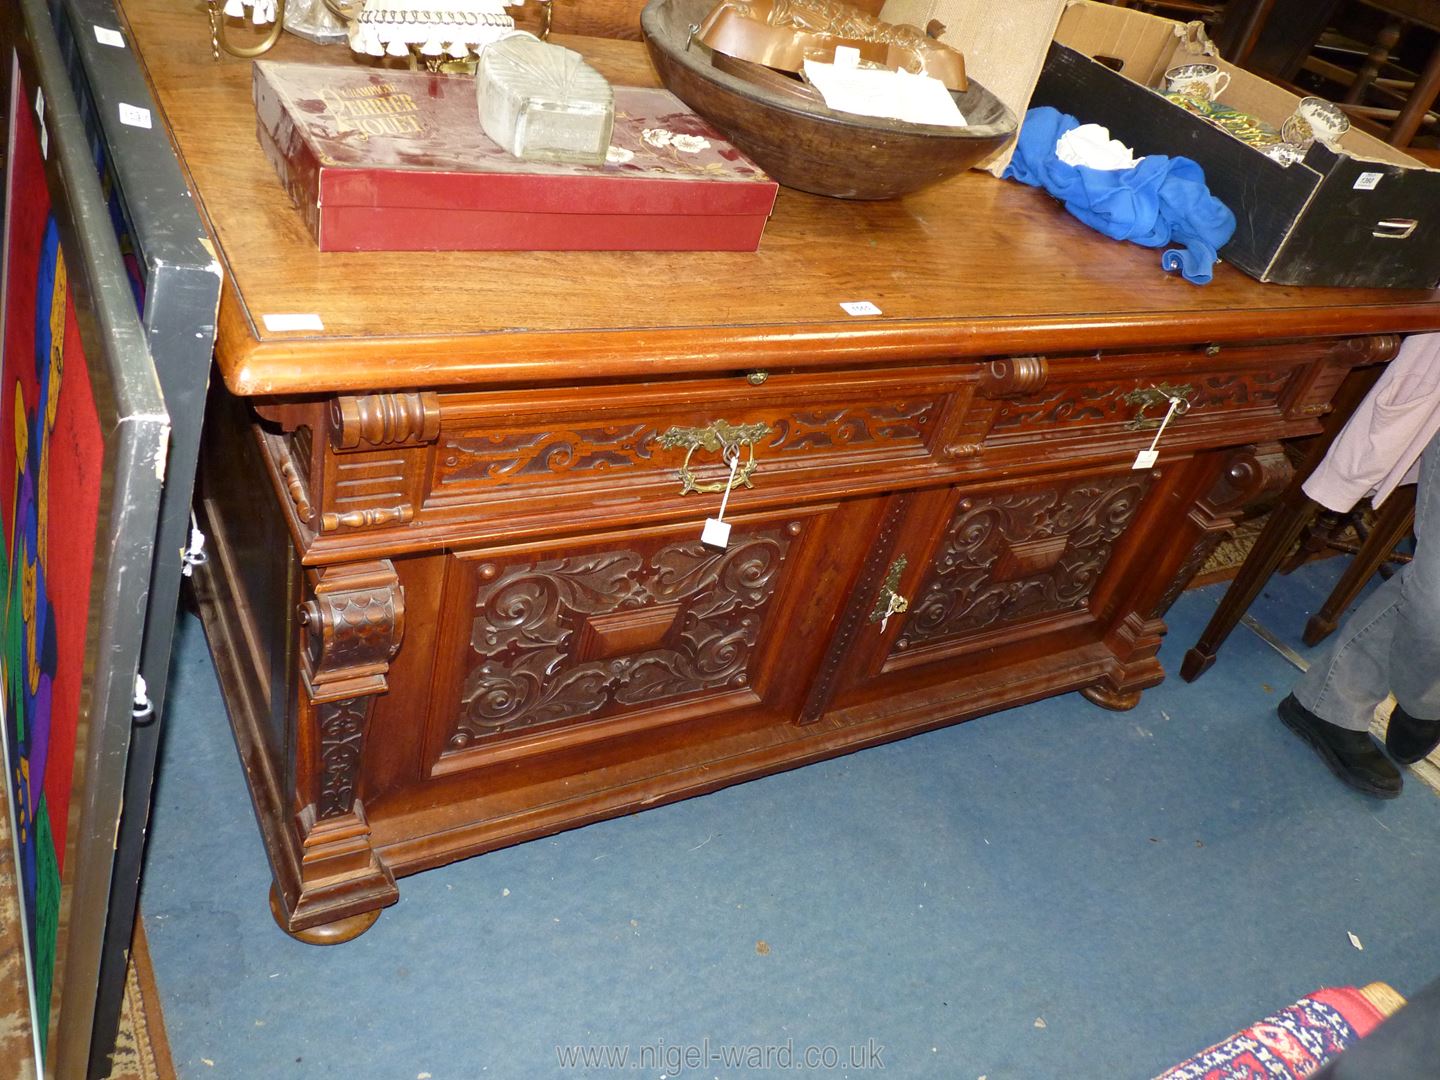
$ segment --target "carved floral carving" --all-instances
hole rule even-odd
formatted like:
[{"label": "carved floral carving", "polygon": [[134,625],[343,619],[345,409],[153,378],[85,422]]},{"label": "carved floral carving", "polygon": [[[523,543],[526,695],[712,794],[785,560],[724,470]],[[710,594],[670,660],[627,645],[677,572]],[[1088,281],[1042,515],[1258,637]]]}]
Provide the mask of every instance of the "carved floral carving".
[{"label": "carved floral carving", "polygon": [[[773,529],[736,537],[729,548],[719,552],[694,541],[666,545],[647,557],[634,550],[616,550],[481,569],[471,641],[477,662],[464,681],[457,725],[449,745],[456,750],[493,736],[594,716],[606,710],[642,706],[746,684],[753,649],[791,540],[791,530]],[[660,644],[598,657],[588,643],[605,638],[616,622],[613,613],[671,606],[676,610],[667,629],[651,627],[637,641],[659,640]]]},{"label": "carved floral carving", "polygon": [[317,816],[322,820],[339,816],[349,812],[353,806],[368,717],[369,698],[358,698],[320,704],[317,709],[317,722],[320,738],[319,758],[321,771],[317,800]]},{"label": "carved floral carving", "polygon": [[895,645],[899,648],[970,635],[1012,623],[1081,609],[1107,561],[1114,543],[1133,518],[1150,483],[1148,474],[1129,473],[1010,493],[962,499],[947,528],[925,581],[911,604],[903,635]]}]

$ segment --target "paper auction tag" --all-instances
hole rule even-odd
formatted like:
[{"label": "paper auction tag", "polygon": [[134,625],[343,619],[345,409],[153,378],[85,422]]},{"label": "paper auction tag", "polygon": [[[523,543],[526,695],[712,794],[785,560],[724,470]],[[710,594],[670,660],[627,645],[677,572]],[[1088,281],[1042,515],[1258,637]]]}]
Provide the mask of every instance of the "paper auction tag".
[{"label": "paper auction tag", "polygon": [[266,314],[261,317],[267,331],[274,332],[297,331],[309,330],[314,331],[324,331],[323,322],[318,314],[290,314]]},{"label": "paper auction tag", "polygon": [[150,129],[152,125],[150,110],[121,102],[118,106],[119,116],[122,123],[128,126]]}]

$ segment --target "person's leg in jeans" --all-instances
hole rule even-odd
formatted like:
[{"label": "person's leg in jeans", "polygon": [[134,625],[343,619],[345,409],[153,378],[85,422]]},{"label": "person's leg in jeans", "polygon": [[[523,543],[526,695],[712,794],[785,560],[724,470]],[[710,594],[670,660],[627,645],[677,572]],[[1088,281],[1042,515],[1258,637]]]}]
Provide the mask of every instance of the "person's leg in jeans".
[{"label": "person's leg in jeans", "polygon": [[[1414,559],[1373,592],[1341,626],[1324,658],[1311,667],[1281,706],[1281,719],[1310,742],[1340,778],[1369,793],[1383,796],[1399,793],[1399,774],[1372,743],[1367,732],[1376,707],[1393,692],[1399,703],[1399,735],[1405,734],[1407,722],[1440,720],[1440,535],[1432,535],[1440,508],[1440,439],[1438,435],[1422,456],[1416,503],[1416,549]],[[1434,724],[1434,734],[1440,739],[1440,723]],[[1421,739],[1429,738],[1427,730],[1418,733]]]}]

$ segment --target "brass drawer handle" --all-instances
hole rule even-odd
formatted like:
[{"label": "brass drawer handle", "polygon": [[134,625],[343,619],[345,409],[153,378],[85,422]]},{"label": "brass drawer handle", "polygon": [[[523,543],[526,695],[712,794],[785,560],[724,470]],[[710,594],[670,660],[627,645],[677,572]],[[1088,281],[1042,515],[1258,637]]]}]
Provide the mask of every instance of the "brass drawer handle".
[{"label": "brass drawer handle", "polygon": [[883,632],[890,616],[908,611],[908,599],[897,592],[902,575],[908,564],[908,558],[902,554],[891,564],[868,619],[871,624],[880,623]]},{"label": "brass drawer handle", "polygon": [[[1172,385],[1162,383],[1145,388],[1138,388],[1125,395],[1124,401],[1137,407],[1136,415],[1126,425],[1127,430],[1143,430],[1157,428],[1162,422],[1172,399],[1179,399],[1179,404],[1176,408],[1176,415],[1183,415],[1190,410],[1190,399],[1194,393],[1194,387],[1188,384]],[[1148,415],[1149,409],[1158,407],[1163,410],[1159,415]]]},{"label": "brass drawer handle", "polygon": [[735,426],[725,420],[718,420],[703,428],[689,428],[673,427],[657,437],[657,442],[668,450],[683,447],[688,451],[678,473],[682,485],[680,494],[724,492],[730,481],[699,482],[689,468],[694,452],[701,449],[720,453],[728,461],[732,455],[738,456],[742,447],[749,451],[747,460],[736,467],[733,483],[752,488],[751,476],[758,466],[755,456],[755,444],[770,434],[770,426],[763,422]]}]

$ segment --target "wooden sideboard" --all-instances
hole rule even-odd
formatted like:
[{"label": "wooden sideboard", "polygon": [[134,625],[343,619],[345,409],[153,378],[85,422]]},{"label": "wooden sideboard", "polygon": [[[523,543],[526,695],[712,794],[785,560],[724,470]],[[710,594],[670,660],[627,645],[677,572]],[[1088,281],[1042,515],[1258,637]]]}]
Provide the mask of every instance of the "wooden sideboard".
[{"label": "wooden sideboard", "polygon": [[[255,141],[247,63],[210,61],[204,16],[159,0],[126,0],[131,29],[227,273],[200,506],[216,555],[198,581],[208,631],[274,874],[271,904],[280,926],[305,941],[345,941],[397,898],[400,875],[1065,691],[1120,709],[1158,682],[1163,613],[1246,503],[1289,477],[1279,439],[1313,433],[1346,372],[1390,357],[1403,331],[1440,328],[1440,294],[1262,286],[1223,265],[1205,289],[1163,274],[1155,252],[1102,240],[1037,191],[974,173],[898,202],[851,204],[783,190],[758,254],[532,253],[318,254]],[[725,433],[757,467],[728,502],[734,533],[723,551],[699,543],[721,497],[681,482],[683,467],[704,488],[728,472],[712,448]],[[654,82],[638,43],[571,39],[615,82]],[[1155,467],[1132,469],[1173,392],[1191,406],[1165,433]],[[352,60],[287,37],[274,58]],[[272,314],[316,314],[324,330],[267,330]],[[883,314],[851,319],[839,304],[869,299]]]}]

